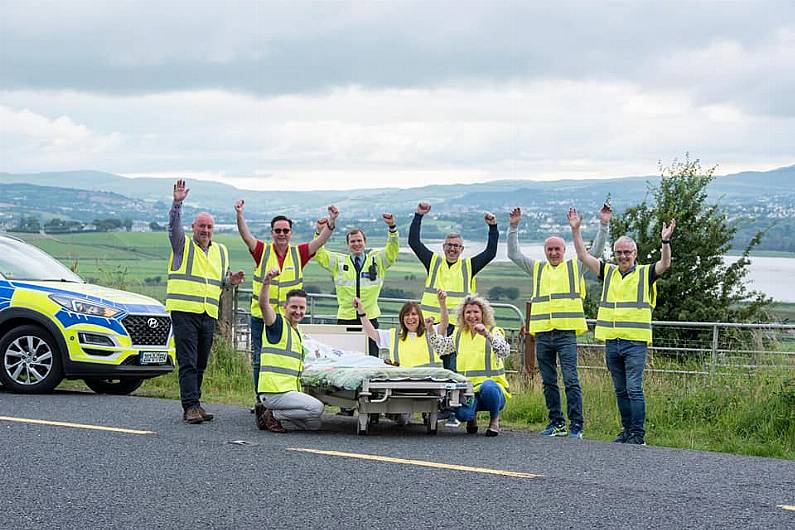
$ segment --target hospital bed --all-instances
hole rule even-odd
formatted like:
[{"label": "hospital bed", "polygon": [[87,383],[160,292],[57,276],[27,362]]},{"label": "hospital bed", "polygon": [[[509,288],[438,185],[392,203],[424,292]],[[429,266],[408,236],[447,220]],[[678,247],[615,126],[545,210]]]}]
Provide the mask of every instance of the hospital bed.
[{"label": "hospital bed", "polygon": [[[311,351],[306,354],[305,366],[301,379],[303,390],[326,404],[356,410],[358,418],[357,434],[367,435],[371,418],[380,414],[405,414],[422,413],[427,434],[437,434],[437,419],[440,409],[455,408],[474,395],[472,384],[462,375],[440,368],[406,368],[390,366],[375,358],[369,358],[364,354],[351,356],[341,355],[340,360],[330,359],[333,353],[321,359],[314,359]],[[367,352],[367,338],[359,326],[303,325],[302,331],[315,342],[352,351]]]}]

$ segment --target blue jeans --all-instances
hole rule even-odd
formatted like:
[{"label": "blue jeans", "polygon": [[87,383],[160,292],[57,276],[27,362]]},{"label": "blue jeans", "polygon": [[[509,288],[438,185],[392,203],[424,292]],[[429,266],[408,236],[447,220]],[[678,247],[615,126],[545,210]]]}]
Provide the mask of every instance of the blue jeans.
[{"label": "blue jeans", "polygon": [[455,410],[455,418],[462,422],[467,422],[474,419],[477,411],[489,411],[491,419],[499,417],[500,412],[504,407],[506,402],[505,397],[499,385],[494,380],[485,380],[480,386],[473,399],[469,404],[464,404]]},{"label": "blue jeans", "polygon": [[625,431],[630,434],[644,436],[645,410],[645,400],[643,390],[643,372],[645,367],[648,348],[645,342],[617,339],[606,341],[606,363],[612,377],[622,424]]},{"label": "blue jeans", "polygon": [[566,423],[561,408],[561,399],[558,381],[557,360],[559,359],[566,394],[567,406],[567,415],[572,425],[583,426],[582,398],[577,369],[577,355],[576,332],[568,330],[554,330],[546,332],[540,332],[535,335],[535,349],[538,366],[542,377],[544,398],[548,409],[550,422],[558,425]]},{"label": "blue jeans", "polygon": [[250,319],[251,343],[251,362],[253,373],[253,382],[255,394],[257,391],[260,363],[260,355],[262,347],[262,337],[264,326],[264,320],[261,318],[252,316]]}]

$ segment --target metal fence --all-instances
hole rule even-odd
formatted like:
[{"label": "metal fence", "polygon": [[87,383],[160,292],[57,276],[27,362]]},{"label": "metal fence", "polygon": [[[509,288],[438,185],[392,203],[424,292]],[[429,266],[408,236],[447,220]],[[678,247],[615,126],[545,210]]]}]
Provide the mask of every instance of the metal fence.
[{"label": "metal fence", "polygon": [[[729,369],[795,369],[795,325],[781,324],[747,324],[704,322],[677,322],[653,321],[654,343],[649,349],[647,371],[663,373],[711,375]],[[524,312],[514,305],[505,303],[492,303],[497,321],[505,331],[511,347],[511,355],[507,363],[508,368],[517,372],[524,372],[527,346],[523,330]],[[234,304],[234,335],[236,348],[241,351],[250,351],[250,305],[251,289],[236,289]],[[579,368],[605,370],[604,345],[593,338],[594,319],[588,319],[589,330],[578,337]],[[337,297],[331,294],[309,293],[306,320],[310,323],[336,323]],[[382,327],[398,326],[399,308],[410,299],[392,298],[379,298],[379,305],[382,311],[379,321]]]}]

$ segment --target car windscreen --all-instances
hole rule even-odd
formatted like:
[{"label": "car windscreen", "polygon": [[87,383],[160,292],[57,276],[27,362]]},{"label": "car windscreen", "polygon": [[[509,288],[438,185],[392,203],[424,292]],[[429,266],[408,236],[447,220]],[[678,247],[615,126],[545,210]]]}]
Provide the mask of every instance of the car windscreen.
[{"label": "car windscreen", "polygon": [[81,278],[55,259],[44,252],[33,246],[18,240],[6,237],[0,237],[0,277],[10,280],[51,281],[63,281],[84,283]]}]

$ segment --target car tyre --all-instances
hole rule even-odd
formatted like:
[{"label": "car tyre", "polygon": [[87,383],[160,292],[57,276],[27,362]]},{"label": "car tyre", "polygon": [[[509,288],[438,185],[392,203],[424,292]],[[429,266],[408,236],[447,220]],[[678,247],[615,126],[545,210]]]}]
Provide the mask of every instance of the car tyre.
[{"label": "car tyre", "polygon": [[137,378],[125,378],[121,379],[115,378],[85,378],[84,381],[87,386],[97,394],[128,395],[140,387],[143,383],[143,379]]},{"label": "car tyre", "polygon": [[0,381],[9,390],[20,393],[47,393],[56,388],[63,378],[63,372],[61,352],[55,340],[45,329],[36,325],[23,325],[10,331],[0,339]]}]

